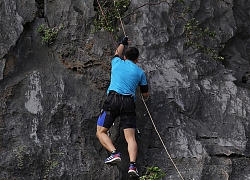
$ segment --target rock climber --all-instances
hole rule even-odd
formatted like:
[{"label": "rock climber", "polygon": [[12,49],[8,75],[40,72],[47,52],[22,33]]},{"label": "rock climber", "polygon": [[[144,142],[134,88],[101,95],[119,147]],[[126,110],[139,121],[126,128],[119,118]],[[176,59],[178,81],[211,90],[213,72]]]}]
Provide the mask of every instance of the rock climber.
[{"label": "rock climber", "polygon": [[128,47],[124,54],[124,60],[121,59],[125,46],[130,42],[126,35],[119,44],[116,50],[113,58],[111,62],[111,79],[110,84],[107,91],[107,97],[104,102],[102,111],[98,119],[97,124],[97,129],[96,134],[100,142],[111,154],[105,161],[106,164],[115,164],[121,160],[121,154],[117,150],[113,144],[107,133],[109,129],[113,124],[116,118],[120,116],[121,127],[122,127],[126,141],[128,144],[128,150],[130,161],[128,172],[131,176],[139,176],[138,171],[136,167],[136,162],[137,152],[138,148],[135,136],[136,124],[135,102],[136,98],[136,90],[139,85],[140,91],[146,100],[149,96],[148,85],[144,71],[135,64],[138,62],[139,52],[136,47]]}]

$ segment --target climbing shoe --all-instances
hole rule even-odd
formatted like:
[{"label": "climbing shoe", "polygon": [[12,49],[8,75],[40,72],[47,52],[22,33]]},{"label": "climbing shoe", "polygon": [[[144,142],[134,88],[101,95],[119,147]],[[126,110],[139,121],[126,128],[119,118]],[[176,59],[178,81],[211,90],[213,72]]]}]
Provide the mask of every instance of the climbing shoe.
[{"label": "climbing shoe", "polygon": [[106,164],[116,164],[116,163],[121,161],[121,156],[120,158],[121,154],[119,153],[114,153],[116,154],[111,154],[110,157],[108,157],[105,161]]},{"label": "climbing shoe", "polygon": [[134,164],[130,164],[128,172],[130,176],[134,177],[138,177],[139,175],[137,169]]}]

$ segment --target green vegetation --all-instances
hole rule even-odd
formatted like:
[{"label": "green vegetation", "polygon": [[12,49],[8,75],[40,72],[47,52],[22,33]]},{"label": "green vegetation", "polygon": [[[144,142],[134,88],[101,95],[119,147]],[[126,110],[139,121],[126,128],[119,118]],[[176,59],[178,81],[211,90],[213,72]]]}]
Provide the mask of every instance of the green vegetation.
[{"label": "green vegetation", "polygon": [[207,27],[203,28],[202,28],[197,19],[194,18],[192,14],[193,13],[190,7],[186,6],[186,4],[185,0],[180,0],[177,2],[180,2],[180,7],[177,9],[173,8],[174,13],[176,19],[180,19],[184,21],[184,26],[183,30],[186,36],[185,44],[184,44],[186,48],[192,48],[196,49],[205,54],[217,60],[224,60],[224,57],[220,56],[218,52],[215,47],[210,47],[205,44],[212,44],[211,42],[215,39],[216,35],[216,32]]},{"label": "green vegetation", "polygon": [[187,48],[191,47],[195,48],[206,54],[211,56],[214,59],[220,60],[224,60],[224,57],[218,55],[218,52],[214,49],[216,48],[209,47],[204,44],[204,40],[214,39],[216,36],[216,32],[209,29],[210,28],[206,28],[204,29],[199,27],[199,22],[194,18],[193,18],[185,24],[184,28],[186,36],[185,48],[186,46]]},{"label": "green vegetation", "polygon": [[147,167],[147,170],[145,175],[141,177],[140,176],[140,180],[158,180],[164,177],[165,175],[165,174],[159,167],[155,167],[153,166],[151,167]]},{"label": "green vegetation", "polygon": [[56,27],[50,28],[44,24],[42,24],[38,27],[37,32],[41,35],[42,39],[42,44],[49,43],[47,44],[52,44],[55,40],[58,34],[58,31],[64,27],[61,24],[59,28]]},{"label": "green vegetation", "polygon": [[17,160],[18,169],[22,169],[24,164],[24,154],[23,156],[24,149],[27,147],[24,145],[19,146],[16,150],[15,148],[13,151]]},{"label": "green vegetation", "polygon": [[[46,161],[45,166],[45,170],[43,178],[43,180],[45,180],[49,179],[49,176],[50,172],[54,170],[59,164],[58,160],[55,159],[59,159],[60,156],[64,154],[64,153],[59,152],[55,152],[50,154],[49,153],[48,159]],[[54,158],[51,157],[54,156]]]},{"label": "green vegetation", "polygon": [[45,174],[43,178],[43,180],[47,180],[49,176],[49,173],[58,166],[58,161],[52,160],[54,161],[48,160],[46,162],[46,167]]},{"label": "green vegetation", "polygon": [[104,30],[113,34],[118,31],[118,28],[117,23],[119,20],[120,16],[122,13],[122,11],[128,7],[131,1],[129,0],[118,0],[114,1],[100,0],[99,1],[101,8],[99,7],[95,8],[97,9],[97,13],[94,22],[94,29],[93,33],[97,32],[99,30],[104,29]]},{"label": "green vegetation", "polygon": [[[216,32],[207,28],[209,27],[204,28],[200,27],[199,22],[193,17],[191,8],[187,6],[185,0],[179,0],[172,3],[165,1],[160,1],[156,3],[146,3],[136,8],[130,13],[125,16],[127,16],[132,14],[138,9],[146,5],[158,5],[162,3],[167,3],[171,8],[172,6],[173,14],[174,18],[178,21],[180,20],[184,21],[183,30],[186,36],[185,45],[186,48],[192,48],[196,49],[205,54],[206,54],[214,59],[219,60],[224,60],[224,57],[220,56],[218,52],[218,48],[208,46],[204,43],[211,42],[216,36]],[[103,29],[113,34],[118,31],[117,27],[117,23],[120,17],[122,10],[127,8],[130,4],[130,0],[118,0],[114,1],[116,3],[110,3],[113,1],[104,0],[99,0],[101,8],[97,6],[97,12],[96,17],[94,21],[95,32],[99,30]],[[181,3],[177,6],[173,7],[173,3]]]},{"label": "green vegetation", "polygon": [[204,28],[206,29],[199,28],[198,21],[194,18],[191,19],[191,20],[187,22],[184,29],[185,31],[186,36],[186,40],[185,45],[187,48],[192,47],[196,48],[202,52],[203,52],[208,55],[212,55],[210,56],[214,59],[222,60],[225,59],[221,56],[219,56],[217,51],[213,48],[205,46],[203,40],[206,39],[210,39],[208,38],[214,39],[216,35],[216,32],[209,29],[210,28]]}]

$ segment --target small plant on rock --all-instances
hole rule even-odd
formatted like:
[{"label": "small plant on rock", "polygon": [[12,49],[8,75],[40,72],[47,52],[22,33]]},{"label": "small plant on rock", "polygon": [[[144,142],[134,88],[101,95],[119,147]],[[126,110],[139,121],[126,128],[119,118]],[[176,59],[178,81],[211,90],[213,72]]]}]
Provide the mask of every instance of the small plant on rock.
[{"label": "small plant on rock", "polygon": [[155,167],[153,166],[151,167],[147,167],[147,170],[145,175],[141,177],[140,176],[140,180],[158,180],[164,177],[165,175],[165,174],[159,167]]},{"label": "small plant on rock", "polygon": [[38,27],[37,31],[42,37],[42,43],[45,44],[45,43],[52,44],[55,40],[58,34],[58,31],[62,28],[64,27],[60,26],[59,28],[56,27],[50,28],[44,24],[42,24]]},{"label": "small plant on rock", "polygon": [[49,177],[49,173],[53,170],[58,166],[58,161],[52,160],[54,161],[50,160],[47,160],[46,163],[46,167],[45,174],[43,178],[43,180],[47,180]]},{"label": "small plant on rock", "polygon": [[[50,154],[49,154],[48,158],[45,163],[45,170],[44,174],[43,179],[44,180],[50,179],[50,177],[49,177],[51,172],[56,168],[59,166],[59,157],[65,153],[59,152],[55,152]],[[55,157],[52,157],[53,156]]]},{"label": "small plant on rock", "polygon": [[24,151],[26,147],[25,145],[22,145],[12,151],[14,152],[16,159],[17,157],[17,161],[18,169],[22,169],[24,165]]},{"label": "small plant on rock", "polygon": [[216,32],[209,29],[210,28],[206,28],[204,29],[199,27],[199,22],[194,18],[191,19],[191,20],[186,23],[184,28],[186,35],[186,40],[185,45],[187,48],[192,47],[194,47],[208,55],[212,55],[210,56],[214,59],[221,60],[225,59],[223,57],[218,55],[218,53],[214,48],[206,46],[202,42],[203,39],[205,38],[209,38],[214,39],[216,35]]}]

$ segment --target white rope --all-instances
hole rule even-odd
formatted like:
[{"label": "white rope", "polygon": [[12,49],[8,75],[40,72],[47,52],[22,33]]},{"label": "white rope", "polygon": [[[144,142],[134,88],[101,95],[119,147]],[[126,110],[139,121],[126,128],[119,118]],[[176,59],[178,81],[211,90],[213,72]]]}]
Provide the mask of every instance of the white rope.
[{"label": "white rope", "polygon": [[150,118],[157,134],[158,135],[161,142],[164,147],[165,150],[169,158],[173,164],[178,173],[182,180],[184,180],[184,179],[181,174],[174,162],[169,153],[159,133],[153,120],[148,108],[144,99],[141,93],[141,98],[144,104]]},{"label": "white rope", "polygon": [[[127,37],[125,31],[123,23],[118,9],[116,8],[119,18],[123,32],[125,37]],[[116,7],[115,4],[115,0],[113,1],[114,3],[114,7]]]}]

